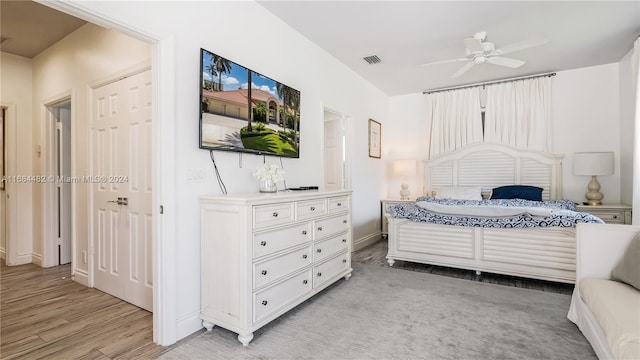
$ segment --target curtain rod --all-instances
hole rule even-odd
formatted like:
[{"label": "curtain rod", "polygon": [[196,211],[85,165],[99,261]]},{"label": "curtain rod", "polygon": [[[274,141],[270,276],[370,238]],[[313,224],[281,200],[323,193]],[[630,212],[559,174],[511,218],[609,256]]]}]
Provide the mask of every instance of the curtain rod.
[{"label": "curtain rod", "polygon": [[537,78],[542,77],[551,77],[557,74],[553,72],[549,73],[534,75],[527,76],[498,80],[485,82],[470,84],[457,86],[442,88],[427,90],[423,91],[423,94],[428,94],[445,91],[452,90],[475,87],[490,85],[494,84],[510,82],[520,80]]}]

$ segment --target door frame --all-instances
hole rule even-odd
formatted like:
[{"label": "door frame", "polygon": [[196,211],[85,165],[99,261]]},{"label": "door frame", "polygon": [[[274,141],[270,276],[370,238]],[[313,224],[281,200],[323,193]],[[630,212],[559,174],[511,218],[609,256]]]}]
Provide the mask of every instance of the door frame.
[{"label": "door frame", "polygon": [[117,31],[152,45],[152,128],[153,138],[152,143],[153,203],[154,214],[152,222],[153,252],[153,341],[164,346],[177,342],[177,270],[175,254],[176,245],[175,146],[175,74],[175,53],[173,36],[164,36],[150,33],[130,23],[124,23],[94,11],[81,2],[33,0],[40,4],[69,14],[97,25]]},{"label": "door frame", "polygon": [[[5,184],[5,189],[3,194],[6,198],[5,209],[3,216],[5,216],[5,241],[5,260],[7,265],[18,265],[32,262],[32,255],[18,254],[18,228],[17,213],[18,211],[16,191],[16,182],[8,181]],[[0,106],[6,109],[5,128],[4,138],[5,144],[5,174],[16,175],[17,163],[17,111],[15,103],[7,103],[1,102]]]},{"label": "door frame", "polygon": [[[56,134],[55,125],[56,118],[51,112],[51,108],[69,101],[71,108],[71,140],[71,175],[76,174],[76,120],[74,104],[76,96],[74,90],[70,90],[49,98],[43,102],[44,112],[44,146],[42,150],[46,178],[42,202],[43,216],[42,252],[41,267],[58,266],[58,260],[56,226],[57,202],[55,198],[56,194],[56,177],[54,168],[56,151],[54,138]],[[72,186],[71,191],[71,250],[71,276],[76,275],[75,263],[77,258],[76,249],[76,202],[76,187]],[[77,274],[82,276],[87,274]]]},{"label": "door frame", "polygon": [[322,144],[323,154],[322,156],[323,180],[326,172],[326,164],[327,160],[324,156],[325,140],[324,127],[327,120],[325,113],[328,112],[334,114],[341,122],[342,134],[345,140],[344,147],[345,155],[344,172],[343,176],[344,178],[343,189],[352,189],[351,170],[351,148],[352,138],[351,138],[353,122],[351,117],[341,112],[325,106],[323,106],[322,109],[323,129]]}]

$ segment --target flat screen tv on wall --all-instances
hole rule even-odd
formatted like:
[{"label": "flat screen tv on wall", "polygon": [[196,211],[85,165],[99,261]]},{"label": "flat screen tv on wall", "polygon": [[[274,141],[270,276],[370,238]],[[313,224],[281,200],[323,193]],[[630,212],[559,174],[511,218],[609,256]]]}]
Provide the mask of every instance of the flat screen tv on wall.
[{"label": "flat screen tv on wall", "polygon": [[209,51],[201,48],[200,91],[200,148],[204,149],[240,152],[298,158],[300,146],[300,95],[299,91],[269,78]]}]

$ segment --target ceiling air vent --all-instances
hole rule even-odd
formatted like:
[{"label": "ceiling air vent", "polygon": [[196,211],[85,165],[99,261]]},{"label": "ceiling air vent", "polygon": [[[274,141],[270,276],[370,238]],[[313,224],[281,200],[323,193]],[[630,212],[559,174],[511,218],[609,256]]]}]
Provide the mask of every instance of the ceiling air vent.
[{"label": "ceiling air vent", "polygon": [[381,59],[376,55],[372,55],[363,58],[367,63],[372,64],[376,64],[381,62]]}]

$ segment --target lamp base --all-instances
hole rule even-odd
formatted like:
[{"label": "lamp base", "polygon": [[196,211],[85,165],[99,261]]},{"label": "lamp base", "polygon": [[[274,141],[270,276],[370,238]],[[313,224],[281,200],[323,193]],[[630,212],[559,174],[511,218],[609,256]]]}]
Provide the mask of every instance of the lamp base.
[{"label": "lamp base", "polygon": [[410,192],[408,189],[408,184],[405,182],[404,181],[401,185],[401,191],[399,192],[401,201],[402,200],[409,200],[410,198]]},{"label": "lamp base", "polygon": [[602,205],[602,201],[604,195],[599,191],[601,187],[597,180],[596,176],[592,176],[592,178],[588,186],[588,191],[585,195],[587,201],[590,206],[595,206]]}]

